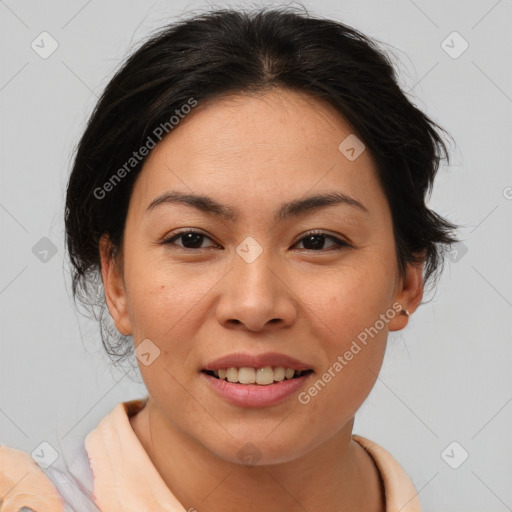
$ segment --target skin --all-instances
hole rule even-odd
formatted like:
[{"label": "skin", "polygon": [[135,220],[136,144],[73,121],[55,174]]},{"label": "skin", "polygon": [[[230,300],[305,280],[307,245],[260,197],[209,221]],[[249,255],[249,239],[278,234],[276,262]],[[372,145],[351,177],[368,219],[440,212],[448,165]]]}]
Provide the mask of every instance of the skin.
[{"label": "skin", "polygon": [[[350,346],[353,340],[397,302],[412,314],[422,300],[422,265],[409,265],[405,277],[399,276],[389,205],[378,180],[375,165],[368,150],[351,162],[337,148],[353,130],[331,106],[297,92],[275,90],[257,95],[233,95],[195,108],[150,154],[136,182],[130,200],[122,251],[112,259],[107,236],[100,241],[102,276],[109,310],[120,333],[133,335],[135,346],[148,337],[161,353],[150,365],[138,364],[149,394],[148,405],[129,422],[165,482],[186,509],[193,507],[202,512],[245,510],[289,511],[360,510],[371,512],[385,511],[382,483],[372,459],[351,437],[355,413],[370,393],[382,364],[389,330],[401,330],[408,318],[397,314],[306,406],[294,396],[278,405],[250,410],[231,405],[208,388],[199,373],[208,361],[240,350],[254,354],[275,350],[308,363],[315,373],[308,385],[316,381]],[[272,215],[283,203],[324,192],[341,192],[362,203],[367,211],[345,204],[334,204],[277,222]],[[206,195],[238,212],[237,220],[224,219],[188,205],[165,203],[147,212],[148,205],[157,197],[170,190]],[[193,248],[185,249],[186,239],[176,238],[173,245],[158,243],[185,227],[204,233]],[[262,253],[249,264],[235,250],[248,235],[262,247]],[[262,455],[252,468],[244,465],[236,455],[250,441]],[[316,247],[303,238],[313,229],[328,232]],[[338,251],[331,236],[351,244]]]}]

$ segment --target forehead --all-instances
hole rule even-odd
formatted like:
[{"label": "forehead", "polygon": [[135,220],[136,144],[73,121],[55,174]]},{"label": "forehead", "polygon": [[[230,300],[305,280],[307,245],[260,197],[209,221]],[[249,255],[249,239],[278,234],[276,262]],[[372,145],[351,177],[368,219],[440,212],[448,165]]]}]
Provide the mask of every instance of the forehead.
[{"label": "forehead", "polygon": [[[301,156],[309,153],[313,159],[316,155],[310,151],[329,149],[330,154],[335,154],[338,149],[339,137],[349,135],[352,131],[345,119],[331,106],[325,102],[305,94],[287,90],[277,89],[269,92],[253,94],[235,94],[209,101],[196,107],[189,115],[184,118],[168,137],[168,147],[173,146],[175,150],[180,146],[180,152],[190,151],[189,158],[206,159],[225,157],[231,162],[235,156],[242,158],[247,154],[272,157],[300,152]],[[164,151],[164,143],[157,149]]]},{"label": "forehead", "polygon": [[273,196],[283,202],[283,194],[294,198],[317,190],[334,189],[356,196],[363,202],[368,194],[377,184],[374,164],[368,151],[363,151],[356,159],[350,160],[340,149],[341,143],[354,135],[350,125],[332,106],[308,95],[284,90],[275,90],[264,94],[240,94],[228,96],[196,106],[152,151],[146,161],[133,193],[147,204],[158,194],[168,189],[180,189],[185,192],[202,193],[222,198],[226,203],[255,200],[261,204]]}]

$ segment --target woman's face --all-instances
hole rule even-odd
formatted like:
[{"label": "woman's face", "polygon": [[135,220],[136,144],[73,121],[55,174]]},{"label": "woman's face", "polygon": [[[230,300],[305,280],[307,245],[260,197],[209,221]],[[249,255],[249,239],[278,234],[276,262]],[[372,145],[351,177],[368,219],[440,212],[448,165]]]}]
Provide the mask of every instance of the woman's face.
[{"label": "woman's face", "polygon": [[[170,428],[182,432],[224,460],[236,462],[252,442],[256,448],[260,464],[291,461],[319,446],[344,429],[351,429],[353,417],[375,383],[384,356],[388,331],[401,329],[408,319],[398,313],[402,306],[412,311],[421,298],[421,267],[409,268],[406,280],[399,279],[390,210],[370,154],[359,145],[349,126],[331,107],[295,92],[275,91],[262,96],[233,96],[197,107],[150,154],[134,186],[126,222],[121,267],[111,265],[103,251],[103,275],[109,309],[120,332],[133,335],[136,348],[142,341],[139,367],[153,404],[167,421]],[[203,372],[215,359],[235,354],[255,356],[272,352],[293,358],[312,371],[296,383],[258,384],[253,399],[248,384],[223,383],[229,397],[217,391],[221,382]],[[279,399],[271,386],[292,389]],[[263,366],[289,366],[272,357]],[[330,200],[307,200],[312,197],[328,195]],[[180,200],[180,195],[203,197],[199,199]]]}]

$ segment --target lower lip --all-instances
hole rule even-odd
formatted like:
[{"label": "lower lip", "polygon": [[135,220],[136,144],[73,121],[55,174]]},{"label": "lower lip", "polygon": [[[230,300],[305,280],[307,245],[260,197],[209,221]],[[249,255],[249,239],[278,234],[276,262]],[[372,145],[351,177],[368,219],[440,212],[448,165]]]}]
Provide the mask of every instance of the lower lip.
[{"label": "lower lip", "polygon": [[278,404],[288,398],[302,388],[309,377],[313,374],[312,372],[296,378],[288,379],[267,385],[230,383],[230,382],[216,378],[203,372],[200,372],[202,378],[204,378],[214,391],[229,402],[240,407],[266,407]]}]

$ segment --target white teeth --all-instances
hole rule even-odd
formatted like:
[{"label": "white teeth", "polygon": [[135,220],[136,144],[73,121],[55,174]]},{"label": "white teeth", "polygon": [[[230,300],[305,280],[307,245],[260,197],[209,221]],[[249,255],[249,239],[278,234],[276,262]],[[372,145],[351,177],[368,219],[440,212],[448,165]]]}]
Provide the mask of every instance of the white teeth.
[{"label": "white teeth", "polygon": [[232,383],[238,382],[238,369],[232,367],[227,369],[227,374],[226,374],[228,382],[234,382]]},{"label": "white teeth", "polygon": [[288,379],[294,378],[293,377],[295,373],[295,370],[287,368],[285,372],[285,377]]},{"label": "white teeth", "polygon": [[285,378],[285,374],[286,372],[284,367],[277,367],[275,368],[274,369],[274,380],[277,381],[283,381]]},{"label": "white teeth", "polygon": [[262,385],[266,385],[271,384],[274,380],[274,370],[270,367],[265,367],[263,368],[259,368],[255,373],[256,377],[255,378],[256,383]]},{"label": "white teeth", "polygon": [[243,367],[238,370],[238,382],[244,384],[253,384],[256,382],[256,378],[255,369],[246,367]]},{"label": "white teeth", "polygon": [[296,373],[302,373],[291,368],[277,367],[273,368],[269,366],[262,368],[239,367],[241,368],[232,367],[225,369],[220,369],[213,372],[215,376],[222,380],[226,380],[231,383],[267,385],[287,379],[292,379]]}]

